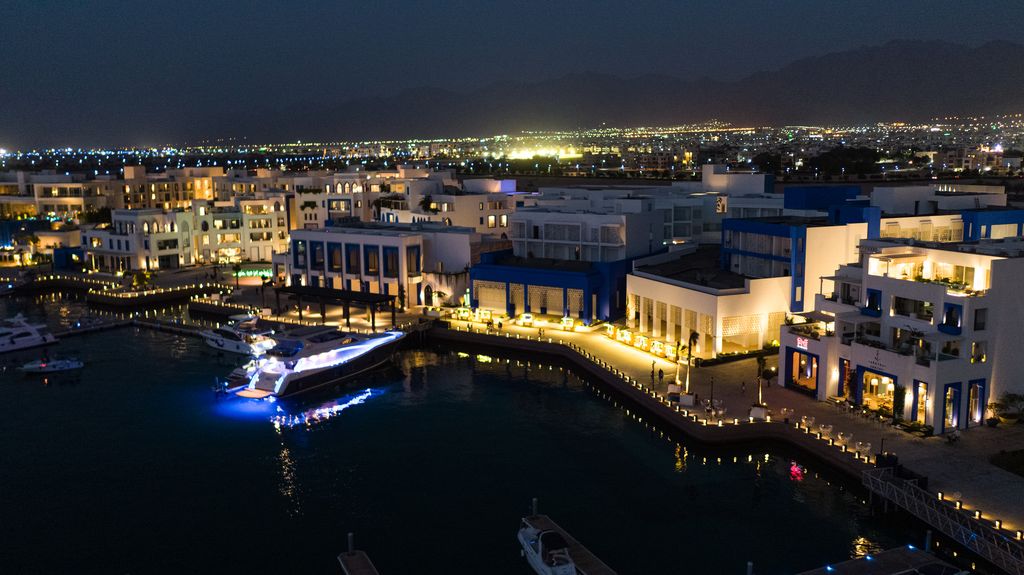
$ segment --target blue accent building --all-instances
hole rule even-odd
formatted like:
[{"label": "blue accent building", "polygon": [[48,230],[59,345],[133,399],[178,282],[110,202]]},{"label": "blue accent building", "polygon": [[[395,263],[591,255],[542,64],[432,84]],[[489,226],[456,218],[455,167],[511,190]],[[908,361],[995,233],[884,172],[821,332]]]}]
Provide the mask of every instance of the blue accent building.
[{"label": "blue accent building", "polygon": [[[489,282],[503,285],[505,290],[505,312],[512,317],[521,313],[548,314],[556,311],[530,299],[530,287],[539,287],[549,290],[561,291],[562,299],[558,313],[565,315],[570,308],[570,290],[582,290],[582,305],[573,315],[587,325],[593,320],[609,321],[625,314],[626,275],[632,268],[633,258],[609,262],[592,262],[515,258],[510,250],[481,254],[481,261],[470,269],[471,287],[480,282]],[[523,294],[522,305],[518,304],[513,292],[513,286],[522,286]],[[478,292],[473,288],[472,307],[480,307]]]}]

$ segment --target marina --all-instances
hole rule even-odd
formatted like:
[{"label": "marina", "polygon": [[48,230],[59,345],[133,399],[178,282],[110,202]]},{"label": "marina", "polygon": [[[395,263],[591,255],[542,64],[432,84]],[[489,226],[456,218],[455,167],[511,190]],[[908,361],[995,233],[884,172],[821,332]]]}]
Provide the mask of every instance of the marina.
[{"label": "marina", "polygon": [[[102,564],[128,570],[165,549],[161,540],[191,549],[173,563],[180,567],[328,570],[339,531],[357,528],[380,573],[400,573],[449,564],[485,565],[491,573],[523,574],[527,568],[513,539],[517,515],[508,513],[508,504],[541,494],[560,525],[573,525],[573,538],[600,552],[602,561],[653,573],[677,555],[659,535],[669,531],[706,549],[709,563],[698,557],[694,565],[710,573],[727,556],[730,572],[741,572],[747,560],[756,560],[765,573],[782,573],[787,565],[819,565],[848,554],[853,541],[862,538],[879,550],[902,542],[891,521],[876,522],[854,493],[810,469],[800,483],[791,479],[792,454],[745,451],[707,451],[669,441],[592,392],[579,378],[556,366],[425,351],[401,351],[393,365],[358,377],[338,389],[273,403],[210,393],[209,381],[231,369],[232,356],[215,354],[184,325],[142,318],[138,327],[100,331],[61,342],[54,353],[73,353],[88,363],[77,382],[46,386],[27,380],[3,378],[9,401],[1,409],[14,443],[3,493],[21,492],[17,500],[0,495],[3,516],[19,518],[20,530],[0,529],[11,547],[38,549],[26,536],[52,523],[51,508],[69,519],[46,528],[64,538],[77,523],[91,517],[93,528],[58,551],[41,554],[43,570]],[[772,546],[758,538],[746,540],[741,558],[692,521],[694,514],[707,517],[711,512],[736,528],[765,532],[786,518],[825,524],[809,549],[805,542]],[[162,501],[145,523],[158,526],[152,535],[99,509],[138,507],[158,488]],[[214,509],[218,527],[250,534],[225,555],[212,527],[196,527],[189,510],[198,505]],[[456,549],[421,534],[433,528],[435,517],[445,517],[444,526],[478,525]],[[155,370],[139,379],[117,369],[126,353],[141,365],[158,365],[169,358],[177,365],[173,371]],[[557,462],[564,473],[511,486],[505,480]],[[116,469],[135,476],[137,481],[107,484],[102,469]],[[79,438],[107,446],[89,459],[75,450]],[[259,541],[274,537],[288,551],[266,556]],[[749,525],[736,519],[753,506],[763,518]],[[48,490],[60,468],[60,481],[76,486],[69,491]],[[16,570],[26,566],[18,556],[6,563]],[[791,510],[792,492],[807,502]],[[622,548],[622,529],[629,530],[630,548]],[[96,413],[96,417],[69,419],[71,413]],[[638,507],[652,510],[640,518],[631,515]],[[728,486],[746,485],[739,498]],[[45,440],[49,448],[41,454],[34,446]],[[194,445],[187,453],[179,446],[182,440]],[[411,491],[409,477],[419,477]]]}]

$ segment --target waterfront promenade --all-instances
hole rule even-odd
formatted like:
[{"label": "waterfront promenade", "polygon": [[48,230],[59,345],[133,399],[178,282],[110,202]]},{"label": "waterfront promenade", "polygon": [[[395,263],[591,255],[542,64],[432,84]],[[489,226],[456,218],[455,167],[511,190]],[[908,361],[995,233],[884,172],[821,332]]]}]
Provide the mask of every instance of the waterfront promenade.
[{"label": "waterfront promenade", "polygon": [[[823,424],[832,425],[833,435],[839,432],[852,433],[852,442],[870,442],[872,452],[886,451],[895,454],[906,468],[929,478],[928,490],[943,493],[950,506],[958,498],[969,513],[981,509],[983,520],[1001,520],[1003,530],[1011,535],[1018,530],[1024,530],[1024,478],[997,467],[989,462],[989,457],[1001,450],[1024,449],[1024,426],[977,427],[962,433],[960,442],[949,444],[943,436],[924,438],[907,433],[875,418],[867,419],[781,386],[774,380],[764,389],[763,399],[778,420],[783,409],[791,409],[790,422],[798,422],[805,416],[814,418],[814,429]],[[576,346],[653,390],[661,399],[675,376],[676,364],[612,340],[600,330],[592,332],[567,332],[551,327],[545,328],[543,340]],[[728,423],[736,417],[744,421],[757,397],[755,359],[745,359],[707,367],[691,368],[691,391],[701,399],[713,397],[727,409],[724,418]],[[538,339],[538,329],[505,324],[501,331],[523,338]],[[484,332],[488,327],[478,322],[452,321],[452,328]],[[768,356],[768,367],[775,367],[777,356]],[[655,378],[651,378],[651,361],[655,361]],[[657,371],[664,371],[664,381],[659,381]],[[685,367],[681,368],[680,381],[685,380]]]}]

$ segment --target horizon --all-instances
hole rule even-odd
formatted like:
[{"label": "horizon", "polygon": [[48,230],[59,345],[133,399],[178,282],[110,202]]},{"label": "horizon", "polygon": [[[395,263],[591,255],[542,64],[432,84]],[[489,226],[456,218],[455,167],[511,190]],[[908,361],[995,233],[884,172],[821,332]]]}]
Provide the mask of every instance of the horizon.
[{"label": "horizon", "polygon": [[[171,11],[162,6],[68,6],[55,2],[16,2],[8,11],[9,33],[4,40],[12,81],[0,86],[0,149],[118,146],[150,147],[163,142],[189,143],[237,135],[264,142],[325,137],[304,134],[302,123],[320,128],[319,116],[338,140],[393,139],[390,132],[370,136],[355,112],[335,108],[366,105],[369,117],[383,115],[391,103],[479,93],[598,75],[629,80],[653,76],[725,84],[779,71],[797,62],[903,42],[937,42],[974,50],[996,41],[1015,45],[1014,13],[1024,16],[1024,6],[1007,0],[967,14],[954,2],[863,3],[843,7],[844,28],[834,30],[839,11],[804,0],[792,0],[767,6],[751,1],[737,3],[724,10],[704,0],[686,4],[652,1],[634,6],[629,19],[614,4],[587,4],[587,10],[529,2],[514,6],[466,5],[439,8],[398,1],[384,5],[314,4],[310,10],[295,13],[268,2],[245,6],[185,4]],[[419,139],[451,138],[493,132],[486,125],[474,130],[470,125],[416,132]],[[536,120],[526,130],[552,122],[525,102],[522,117]],[[953,101],[947,114],[988,113],[990,109],[968,110]],[[582,111],[579,118],[563,118],[568,125],[596,125]],[[957,35],[948,34],[954,17]]]}]

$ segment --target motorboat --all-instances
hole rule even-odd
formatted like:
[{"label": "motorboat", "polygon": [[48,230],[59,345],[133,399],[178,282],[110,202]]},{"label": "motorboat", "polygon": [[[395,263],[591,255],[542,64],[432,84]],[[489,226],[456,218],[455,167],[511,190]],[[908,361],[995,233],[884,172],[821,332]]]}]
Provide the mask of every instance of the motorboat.
[{"label": "motorboat", "polygon": [[277,337],[275,347],[232,372],[228,378],[228,389],[243,397],[258,398],[288,396],[342,381],[378,367],[389,361],[405,335],[402,331],[392,331],[369,335],[344,332],[331,327],[299,328],[286,336]]},{"label": "motorboat", "polygon": [[522,518],[517,537],[529,565],[539,575],[577,575],[576,567],[568,551],[569,545],[559,532],[552,530],[543,530],[534,525],[530,517]]},{"label": "motorboat", "polygon": [[83,362],[75,358],[53,359],[42,358],[42,359],[26,363],[17,368],[24,373],[41,374],[68,371],[80,369],[84,366]]},{"label": "motorboat", "polygon": [[252,356],[261,356],[276,345],[276,341],[271,337],[274,331],[258,327],[257,319],[252,317],[238,320],[212,330],[204,330],[201,335],[208,346],[217,350]]},{"label": "motorboat", "polygon": [[8,352],[36,347],[55,343],[58,339],[42,324],[30,324],[23,315],[20,314],[3,322],[0,326],[0,353]]}]

